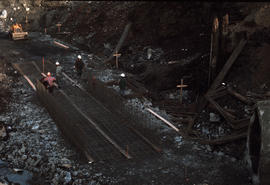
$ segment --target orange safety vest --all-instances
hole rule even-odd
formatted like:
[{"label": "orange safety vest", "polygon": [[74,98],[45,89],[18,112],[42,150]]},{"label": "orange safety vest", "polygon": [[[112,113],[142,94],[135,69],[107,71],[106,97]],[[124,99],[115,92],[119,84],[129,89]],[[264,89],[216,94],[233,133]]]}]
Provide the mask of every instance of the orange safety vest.
[{"label": "orange safety vest", "polygon": [[53,83],[56,79],[54,77],[48,76],[50,77],[47,77],[43,80],[46,81],[47,81],[49,85],[49,86],[53,86]]}]

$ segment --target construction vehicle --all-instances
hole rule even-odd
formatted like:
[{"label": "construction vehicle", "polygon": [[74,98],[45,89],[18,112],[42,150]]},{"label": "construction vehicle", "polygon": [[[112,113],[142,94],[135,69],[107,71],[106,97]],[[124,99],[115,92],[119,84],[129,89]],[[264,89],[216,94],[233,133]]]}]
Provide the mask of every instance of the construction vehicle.
[{"label": "construction vehicle", "polygon": [[28,37],[28,32],[24,32],[22,28],[21,24],[15,23],[17,24],[13,24],[10,29],[9,33],[9,37],[14,40],[18,40],[27,39]]}]

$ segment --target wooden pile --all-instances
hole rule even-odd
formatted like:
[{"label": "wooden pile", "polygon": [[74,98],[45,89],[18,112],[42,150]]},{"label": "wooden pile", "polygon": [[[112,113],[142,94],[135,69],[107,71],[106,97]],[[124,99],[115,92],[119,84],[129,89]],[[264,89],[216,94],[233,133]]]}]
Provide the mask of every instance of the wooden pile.
[{"label": "wooden pile", "polygon": [[[254,105],[254,99],[244,96],[234,90],[233,88],[229,87],[221,86],[222,83],[229,70],[240,53],[243,49],[247,41],[242,38],[238,45],[232,53],[228,60],[225,64],[222,69],[212,83],[209,89],[198,105],[193,104],[185,108],[180,104],[176,102],[172,102],[168,101],[159,103],[159,107],[164,109],[171,115],[175,117],[173,121],[187,124],[184,134],[184,137],[188,137],[189,139],[197,141],[201,143],[207,144],[216,145],[227,143],[247,136],[247,126],[248,128],[250,118],[244,118],[238,119],[236,115],[238,111],[223,108],[217,101],[218,98],[222,98],[227,95],[231,95],[245,104],[250,105]],[[232,135],[213,140],[208,140],[199,138],[199,134],[194,130],[192,129],[197,118],[199,114],[208,104],[212,108],[216,110],[226,121],[235,132]]]}]

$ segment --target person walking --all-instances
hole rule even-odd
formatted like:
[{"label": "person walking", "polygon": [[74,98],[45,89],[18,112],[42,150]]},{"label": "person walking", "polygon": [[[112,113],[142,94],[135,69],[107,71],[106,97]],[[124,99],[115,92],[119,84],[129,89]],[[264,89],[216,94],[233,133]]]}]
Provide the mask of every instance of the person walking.
[{"label": "person walking", "polygon": [[45,84],[47,84],[47,87],[46,87],[50,93],[53,93],[53,90],[55,86],[54,82],[55,83],[56,82],[56,78],[51,76],[51,73],[49,72],[48,71],[47,76],[44,80]]},{"label": "person walking", "polygon": [[123,96],[125,95],[126,84],[126,80],[125,75],[123,72],[120,76],[119,85],[120,91],[120,95]]},{"label": "person walking", "polygon": [[61,79],[62,70],[62,66],[60,66],[60,64],[58,61],[54,64],[56,64],[56,81],[58,85],[59,89],[60,88],[62,80]]},{"label": "person walking", "polygon": [[77,74],[80,78],[84,67],[84,63],[81,58],[81,55],[78,55],[77,60],[75,62],[75,68],[77,72]]}]

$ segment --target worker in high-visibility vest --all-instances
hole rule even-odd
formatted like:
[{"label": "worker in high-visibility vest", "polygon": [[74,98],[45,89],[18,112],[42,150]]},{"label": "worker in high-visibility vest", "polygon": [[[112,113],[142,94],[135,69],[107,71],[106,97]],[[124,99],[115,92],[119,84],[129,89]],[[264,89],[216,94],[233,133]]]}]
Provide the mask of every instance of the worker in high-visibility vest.
[{"label": "worker in high-visibility vest", "polygon": [[55,86],[54,83],[56,82],[56,78],[52,77],[50,71],[49,73],[48,71],[47,76],[44,80],[44,83],[48,84],[47,85],[47,87],[46,88],[50,91],[48,92],[52,93]]}]

